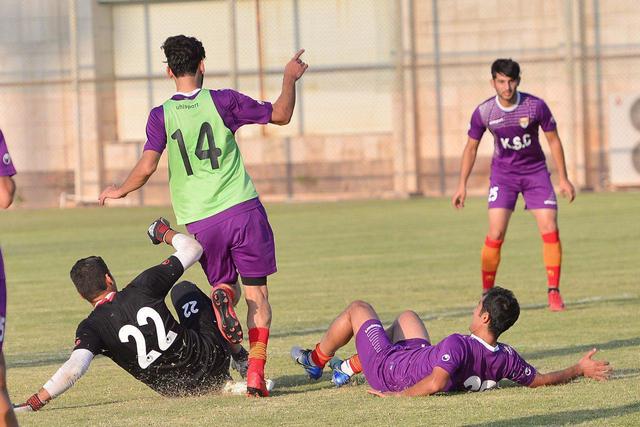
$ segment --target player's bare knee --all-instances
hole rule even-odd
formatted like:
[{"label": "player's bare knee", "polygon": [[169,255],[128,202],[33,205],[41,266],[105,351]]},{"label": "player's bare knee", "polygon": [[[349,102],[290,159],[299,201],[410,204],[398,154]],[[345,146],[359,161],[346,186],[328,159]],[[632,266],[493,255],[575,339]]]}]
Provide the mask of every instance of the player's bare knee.
[{"label": "player's bare knee", "polygon": [[396,322],[401,324],[407,322],[413,322],[417,320],[419,321],[420,319],[419,315],[414,311],[412,310],[407,310],[403,312],[397,317]]},{"label": "player's bare knee", "polygon": [[366,301],[360,300],[355,300],[349,305],[348,310],[350,312],[367,310],[368,311],[373,311],[373,307],[368,303]]}]

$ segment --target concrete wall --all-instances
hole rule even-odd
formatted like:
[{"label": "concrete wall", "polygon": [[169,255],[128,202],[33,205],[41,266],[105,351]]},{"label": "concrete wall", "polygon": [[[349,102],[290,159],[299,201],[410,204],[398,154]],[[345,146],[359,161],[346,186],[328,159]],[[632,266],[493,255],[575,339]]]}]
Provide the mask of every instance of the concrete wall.
[{"label": "concrete wall", "polygon": [[[609,95],[640,91],[640,10],[634,0],[599,1],[601,98],[598,98],[593,2],[526,0],[438,0],[440,56],[435,55],[433,2],[429,1],[355,0],[325,1],[297,0],[300,27],[294,26],[294,0],[261,0],[263,47],[264,88],[259,85],[254,1],[237,1],[237,83],[230,74],[232,59],[229,3],[225,1],[150,2],[147,9],[140,3],[109,5],[96,1],[77,1],[78,88],[75,92],[68,0],[4,0],[0,24],[0,123],[18,170],[18,206],[58,206],[61,193],[76,194],[69,202],[93,202],[104,184],[121,181],[140,155],[148,111],[173,93],[172,83],[163,77],[161,42],[170,34],[186,32],[202,39],[207,50],[208,87],[234,87],[254,97],[274,100],[279,93],[282,67],[298,45],[307,48],[306,58],[313,66],[300,83],[297,110],[289,127],[245,127],[237,133],[248,168],[265,198],[390,197],[415,193],[440,194],[442,174],[447,192],[453,191],[471,112],[479,102],[493,95],[489,82],[489,64],[497,57],[512,57],[520,62],[523,71],[522,90],[544,97],[556,117],[565,147],[570,176],[581,186],[606,187],[598,172],[603,147],[605,173],[609,115],[607,104]],[[165,161],[142,193],[129,198],[123,203],[168,203]],[[493,142],[488,134],[483,141],[469,189],[484,192]],[[83,165],[78,171],[76,141],[79,135]],[[584,4],[584,35],[580,31],[579,4]],[[440,87],[436,86],[436,63],[440,64]],[[440,134],[443,160],[438,159]],[[587,49],[580,50],[582,35]]]}]

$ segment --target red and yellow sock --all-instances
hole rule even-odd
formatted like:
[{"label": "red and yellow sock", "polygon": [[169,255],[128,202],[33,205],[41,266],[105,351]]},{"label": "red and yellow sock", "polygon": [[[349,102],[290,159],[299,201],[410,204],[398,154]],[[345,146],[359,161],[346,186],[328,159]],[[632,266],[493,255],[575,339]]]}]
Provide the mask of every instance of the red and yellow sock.
[{"label": "red and yellow sock", "polygon": [[503,240],[493,240],[488,237],[486,237],[481,253],[481,261],[482,279],[483,293],[485,293],[493,287],[495,283],[495,278],[500,261],[500,253]]},{"label": "red and yellow sock", "polygon": [[[248,370],[247,374],[248,382],[264,382],[264,367],[266,363],[267,355],[267,347],[269,335],[269,328],[261,327],[255,327],[248,330],[250,347],[248,362]],[[250,386],[255,387],[252,383]]]},{"label": "red and yellow sock", "polygon": [[328,355],[323,352],[320,348],[319,344],[320,343],[316,344],[315,348],[310,355],[313,362],[317,367],[324,368],[324,367],[329,360],[333,357],[333,353],[332,355]]},{"label": "red and yellow sock", "polygon": [[546,270],[549,288],[559,288],[562,256],[562,249],[558,230],[548,233],[542,235],[543,243],[543,257]]}]

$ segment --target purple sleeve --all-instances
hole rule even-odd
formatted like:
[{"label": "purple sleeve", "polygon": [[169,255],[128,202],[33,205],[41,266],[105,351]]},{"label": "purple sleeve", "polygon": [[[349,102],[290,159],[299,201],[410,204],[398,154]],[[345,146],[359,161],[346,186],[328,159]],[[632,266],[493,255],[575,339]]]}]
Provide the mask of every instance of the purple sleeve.
[{"label": "purple sleeve", "polygon": [[548,132],[556,130],[557,126],[554,118],[548,106],[544,101],[540,100],[538,108],[540,126],[544,132]]},{"label": "purple sleeve", "polygon": [[273,108],[270,102],[257,101],[241,93],[230,89],[223,90],[211,90],[210,92],[215,105],[225,124],[234,134],[241,126],[249,124],[266,124],[270,122]]},{"label": "purple sleeve", "polygon": [[468,136],[471,138],[479,141],[484,133],[486,128],[481,117],[480,110],[478,106],[474,111],[471,117],[469,127]]},{"label": "purple sleeve", "polygon": [[164,118],[163,106],[159,106],[152,109],[149,115],[146,128],[147,142],[145,143],[144,150],[152,150],[161,153],[164,151],[167,141]]},{"label": "purple sleeve", "polygon": [[437,346],[438,350],[436,356],[437,358],[434,364],[434,367],[438,366],[448,372],[450,376],[452,375],[464,364],[466,355],[466,347],[461,337],[457,334],[453,334],[442,340]]},{"label": "purple sleeve", "polygon": [[505,374],[506,378],[524,386],[529,386],[536,376],[536,369],[525,361],[513,348],[502,344],[503,347],[508,347],[508,362]]},{"label": "purple sleeve", "polygon": [[0,130],[0,176],[12,176],[16,174],[16,171],[4,139],[4,136]]}]

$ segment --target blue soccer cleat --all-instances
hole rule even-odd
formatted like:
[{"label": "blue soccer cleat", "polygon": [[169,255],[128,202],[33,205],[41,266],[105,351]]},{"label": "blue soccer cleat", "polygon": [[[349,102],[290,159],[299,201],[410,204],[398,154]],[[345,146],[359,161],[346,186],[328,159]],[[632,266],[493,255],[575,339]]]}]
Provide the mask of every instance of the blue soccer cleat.
[{"label": "blue soccer cleat", "polygon": [[332,377],[331,381],[335,386],[337,388],[341,387],[349,383],[352,376],[342,371],[340,368],[343,361],[337,357],[333,357],[329,363],[332,370]]},{"label": "blue soccer cleat", "polygon": [[290,353],[292,358],[295,362],[303,367],[307,373],[310,379],[316,380],[320,378],[322,375],[323,368],[318,367],[312,362],[311,357],[311,350],[304,350],[299,347],[293,346]]}]

